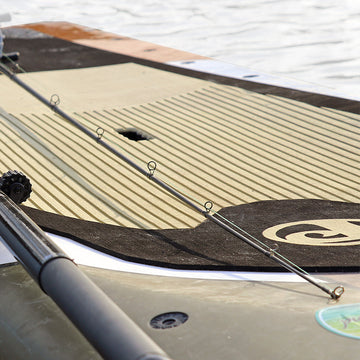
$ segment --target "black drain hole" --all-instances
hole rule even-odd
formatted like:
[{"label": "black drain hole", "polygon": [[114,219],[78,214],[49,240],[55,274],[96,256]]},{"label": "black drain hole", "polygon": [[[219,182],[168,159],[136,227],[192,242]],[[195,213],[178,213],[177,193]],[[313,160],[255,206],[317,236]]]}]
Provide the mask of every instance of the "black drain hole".
[{"label": "black drain hole", "polygon": [[187,321],[188,319],[188,315],[182,312],[171,312],[167,313],[161,314],[153,318],[150,322],[151,327],[155,328],[156,329],[168,329],[176,327],[181,325]]}]

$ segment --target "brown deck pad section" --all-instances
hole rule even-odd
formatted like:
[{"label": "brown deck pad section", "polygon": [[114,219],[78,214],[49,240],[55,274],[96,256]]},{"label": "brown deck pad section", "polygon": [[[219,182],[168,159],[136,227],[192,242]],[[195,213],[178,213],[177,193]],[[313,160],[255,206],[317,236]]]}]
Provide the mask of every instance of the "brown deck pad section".
[{"label": "brown deck pad section", "polygon": [[[151,265],[181,269],[204,270],[279,271],[285,271],[280,266],[241,240],[228,233],[208,220],[193,229],[146,230],[122,227],[80,220],[44,212],[23,206],[24,211],[46,231],[68,237],[93,248],[122,259]],[[360,267],[359,253],[360,247],[360,204],[315,200],[285,200],[283,201],[266,201],[230,207],[221,210],[219,214],[238,226],[257,243],[257,239],[272,249],[276,249],[279,253],[310,272],[359,271]],[[268,234],[275,234],[276,239],[270,239]]]}]

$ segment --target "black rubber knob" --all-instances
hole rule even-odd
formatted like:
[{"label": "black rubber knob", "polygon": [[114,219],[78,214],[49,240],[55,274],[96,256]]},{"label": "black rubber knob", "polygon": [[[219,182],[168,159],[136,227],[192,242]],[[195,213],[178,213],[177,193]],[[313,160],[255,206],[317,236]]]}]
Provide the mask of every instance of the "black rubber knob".
[{"label": "black rubber knob", "polygon": [[2,175],[0,179],[0,190],[4,193],[13,201],[17,204],[20,204],[27,200],[30,196],[32,186],[29,179],[21,172],[14,170],[10,170]]}]

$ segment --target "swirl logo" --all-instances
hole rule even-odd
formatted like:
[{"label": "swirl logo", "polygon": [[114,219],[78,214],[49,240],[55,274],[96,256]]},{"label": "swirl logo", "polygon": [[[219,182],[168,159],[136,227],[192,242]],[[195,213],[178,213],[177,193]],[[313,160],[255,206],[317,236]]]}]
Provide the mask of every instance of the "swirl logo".
[{"label": "swirl logo", "polygon": [[300,245],[327,246],[339,246],[360,245],[360,219],[321,219],[317,220],[310,220],[300,221],[276,225],[263,231],[263,236],[268,239],[278,242],[283,242]]}]

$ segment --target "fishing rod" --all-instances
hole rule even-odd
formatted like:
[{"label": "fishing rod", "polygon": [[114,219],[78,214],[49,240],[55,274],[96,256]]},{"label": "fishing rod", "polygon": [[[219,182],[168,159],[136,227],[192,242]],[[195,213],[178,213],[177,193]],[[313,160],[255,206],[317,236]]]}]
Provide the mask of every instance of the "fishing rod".
[{"label": "fishing rod", "polygon": [[14,73],[4,65],[0,63],[0,69],[4,74],[21,87],[28,92],[53,111],[72,124],[88,136],[143,175],[147,177],[161,187],[181,201],[214,223],[228,232],[246,243],[277,263],[289,271],[296,274],[302,278],[320,289],[329,295],[333,299],[338,299],[343,293],[345,289],[341,286],[331,289],[317,281],[299,268],[278,255],[276,251],[265,248],[257,243],[248,236],[234,229],[223,221],[213,216],[210,212],[212,206],[210,202],[206,202],[203,209],[192,201],[154,175],[156,168],[156,164],[153,160],[148,163],[148,172],[133,161],[110,145],[102,139],[104,131],[102,128],[98,128],[95,134],[89,130],[76,120],[58,107],[59,99],[53,96],[49,101],[43,96],[24,82]]},{"label": "fishing rod", "polygon": [[21,172],[9,171],[0,178],[0,235],[11,252],[19,261],[44,292],[55,302],[104,359],[113,360],[170,360],[163,350],[137,325],[97,286],[79,269],[69,256],[60,249],[17,205],[27,199],[31,191],[31,183]]}]

